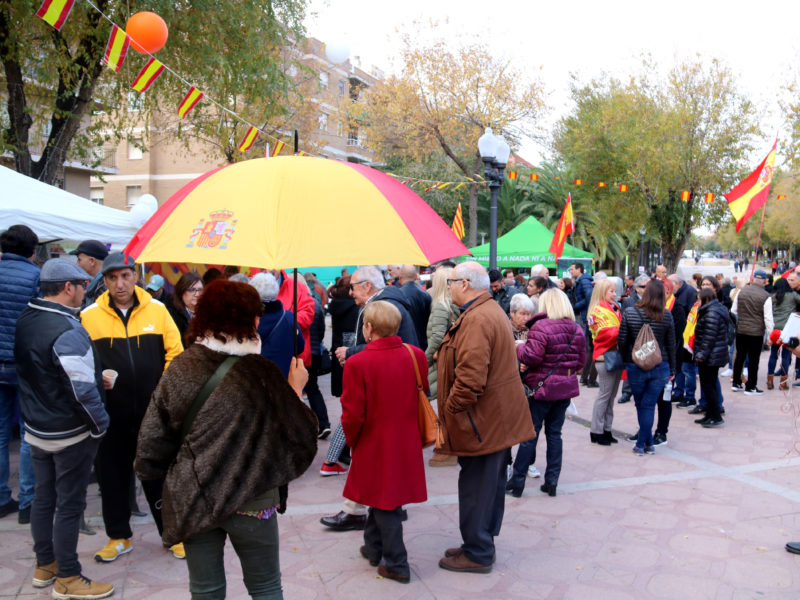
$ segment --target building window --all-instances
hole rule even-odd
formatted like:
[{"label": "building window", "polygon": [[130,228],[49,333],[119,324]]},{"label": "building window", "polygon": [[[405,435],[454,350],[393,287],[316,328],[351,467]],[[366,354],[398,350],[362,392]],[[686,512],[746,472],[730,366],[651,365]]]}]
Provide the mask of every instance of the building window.
[{"label": "building window", "polygon": [[337,135],[338,137],[342,137],[343,135],[343,125],[341,121],[337,123]]},{"label": "building window", "polygon": [[141,146],[142,142],[142,138],[132,138],[128,140],[128,160],[138,160],[143,158],[143,154]]},{"label": "building window", "polygon": [[321,113],[319,117],[319,129],[322,131],[327,131],[328,117],[328,115],[324,113]]},{"label": "building window", "polygon": [[319,80],[321,89],[326,89],[328,88],[329,80],[328,74],[325,72],[320,72],[319,76]]},{"label": "building window", "polygon": [[100,205],[104,205],[104,187],[90,187],[90,200],[95,203]]},{"label": "building window", "polygon": [[344,96],[346,91],[346,84],[344,80],[339,80],[338,86],[339,92],[339,96]]},{"label": "building window", "polygon": [[126,191],[127,207],[132,207],[136,202],[142,193],[142,189],[141,185],[134,185],[132,186],[126,186]]}]

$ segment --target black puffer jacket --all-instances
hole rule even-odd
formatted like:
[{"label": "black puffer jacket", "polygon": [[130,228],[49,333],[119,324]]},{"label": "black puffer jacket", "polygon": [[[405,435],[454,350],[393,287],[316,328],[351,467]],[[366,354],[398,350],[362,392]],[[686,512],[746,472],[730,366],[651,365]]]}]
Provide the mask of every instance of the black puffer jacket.
[{"label": "black puffer jacket", "polygon": [[663,361],[666,360],[669,364],[671,376],[675,374],[675,331],[673,319],[671,313],[665,309],[662,321],[655,321],[647,319],[642,309],[630,307],[623,310],[618,340],[619,350],[622,354],[624,362],[628,363],[633,362],[631,353],[638,334],[645,322],[649,324],[659,345]]},{"label": "black puffer jacket", "polygon": [[708,366],[723,366],[727,364],[729,357],[729,348],[727,342],[728,328],[730,320],[727,308],[715,298],[698,309],[698,319],[695,333],[694,350],[694,357],[697,362],[702,362]]}]

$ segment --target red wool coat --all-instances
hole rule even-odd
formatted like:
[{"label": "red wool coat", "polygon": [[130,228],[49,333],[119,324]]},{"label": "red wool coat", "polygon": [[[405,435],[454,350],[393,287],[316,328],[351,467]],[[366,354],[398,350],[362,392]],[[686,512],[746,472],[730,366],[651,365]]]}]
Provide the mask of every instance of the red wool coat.
[{"label": "red wool coat", "polygon": [[[311,364],[311,353],[310,328],[314,317],[315,303],[306,286],[298,281],[297,290],[297,321],[303,336],[305,344],[304,350],[299,355],[307,369]],[[282,303],[284,310],[293,311],[293,293],[294,281],[286,275],[285,271],[282,271],[283,281],[276,299]]]},{"label": "red wool coat", "polygon": [[[352,462],[343,494],[345,498],[377,509],[392,510],[403,504],[425,502],[427,494],[421,441],[417,421],[417,400],[416,379],[411,356],[399,337],[393,336],[370,342],[363,351],[348,358],[344,366],[341,421],[347,442],[352,450]],[[412,345],[426,394],[428,390],[425,353]]]}]

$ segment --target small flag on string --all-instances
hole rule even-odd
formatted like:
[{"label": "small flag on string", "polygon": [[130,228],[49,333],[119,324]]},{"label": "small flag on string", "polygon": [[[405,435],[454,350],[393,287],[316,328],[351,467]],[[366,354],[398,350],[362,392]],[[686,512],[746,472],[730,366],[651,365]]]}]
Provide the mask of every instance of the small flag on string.
[{"label": "small flag on string", "polygon": [[555,180],[559,180],[562,178],[559,176],[554,176],[553,179]]},{"label": "small flag on string", "polygon": [[445,183],[440,183],[436,185],[437,189],[445,189],[450,186],[453,185],[453,182],[443,182]]},{"label": "small flag on string", "polygon": [[59,31],[69,15],[75,0],[44,0],[36,15]]},{"label": "small flag on string", "polygon": [[518,176],[518,172],[516,171],[508,171],[508,176],[510,180],[516,180]]},{"label": "small flag on string", "polygon": [[574,185],[583,185],[583,180],[581,179],[574,179]]},{"label": "small flag on string", "polygon": [[259,132],[257,128],[252,125],[248,130],[242,141],[238,147],[239,151],[244,152],[248,150],[253,144],[258,135]]},{"label": "small flag on string", "polygon": [[434,185],[427,187],[424,191],[424,193],[426,193],[436,188],[436,185]]},{"label": "small flag on string", "polygon": [[715,194],[710,192],[705,194],[705,202],[708,203],[713,203],[715,195]]},{"label": "small flag on string", "polygon": [[690,198],[690,192],[682,189],[680,198],[682,202],[688,202]]},{"label": "small flag on string", "polygon": [[459,201],[453,223],[451,228],[454,233],[459,239],[463,239],[465,232],[462,211],[461,204]]},{"label": "small flag on string", "polygon": [[620,184],[618,190],[619,188],[619,192],[627,192],[629,188],[627,184]]},{"label": "small flag on string", "polygon": [[275,157],[280,154],[280,153],[285,146],[285,143],[279,140],[277,141],[276,141],[275,145],[271,153],[270,152],[270,157]]},{"label": "small flag on string", "polygon": [[192,86],[178,107],[178,115],[182,120],[191,111],[203,96],[204,93]]},{"label": "small flag on string", "polygon": [[539,177],[539,175],[534,173],[531,173],[530,176],[530,180],[533,181],[538,181]]},{"label": "small flag on string", "polygon": [[457,190],[461,188],[466,186],[468,184],[465,182],[461,182],[452,189]]},{"label": "small flag on string", "polygon": [[781,200],[786,198],[786,195],[782,194],[780,194],[777,196],[777,200]]},{"label": "small flag on string", "polygon": [[306,153],[304,151],[300,150],[295,154],[298,156],[306,156]]},{"label": "small flag on string", "polygon": [[119,72],[125,58],[129,45],[129,38],[125,31],[121,29],[116,25],[113,25],[104,55],[103,62],[115,72]]},{"label": "small flag on string", "polygon": [[144,66],[131,86],[131,88],[141,93],[146,91],[150,86],[160,75],[164,69],[163,63],[152,57]]},{"label": "small flag on string", "polygon": [[602,182],[598,182],[598,184],[597,184],[599,188],[603,188],[607,187],[607,185],[606,183],[601,181]]}]

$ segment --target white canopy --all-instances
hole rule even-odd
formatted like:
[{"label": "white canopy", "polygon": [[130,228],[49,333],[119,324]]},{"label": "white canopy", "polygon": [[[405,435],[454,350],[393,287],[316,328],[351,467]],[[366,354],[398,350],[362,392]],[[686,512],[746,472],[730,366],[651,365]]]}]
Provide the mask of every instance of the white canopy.
[{"label": "white canopy", "polygon": [[24,224],[31,228],[42,242],[53,240],[81,241],[87,239],[95,239],[118,248],[125,246],[137,230],[128,212],[99,205],[89,200],[0,166],[0,232],[15,224]]}]

